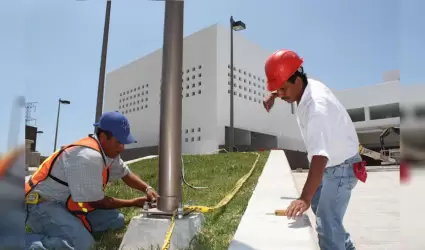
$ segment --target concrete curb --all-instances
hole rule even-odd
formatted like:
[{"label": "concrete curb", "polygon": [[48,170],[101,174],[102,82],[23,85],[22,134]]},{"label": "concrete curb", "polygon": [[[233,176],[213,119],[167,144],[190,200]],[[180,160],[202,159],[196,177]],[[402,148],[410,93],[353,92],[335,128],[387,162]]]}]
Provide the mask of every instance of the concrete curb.
[{"label": "concrete curb", "polygon": [[233,239],[230,243],[229,250],[251,250],[256,249],[273,250],[288,249],[311,250],[318,250],[317,245],[315,242],[310,220],[307,215],[297,220],[289,220],[284,216],[275,216],[273,212],[277,209],[286,209],[292,200],[297,198],[299,195],[285,152],[281,150],[272,150],[263,171],[260,177]]}]

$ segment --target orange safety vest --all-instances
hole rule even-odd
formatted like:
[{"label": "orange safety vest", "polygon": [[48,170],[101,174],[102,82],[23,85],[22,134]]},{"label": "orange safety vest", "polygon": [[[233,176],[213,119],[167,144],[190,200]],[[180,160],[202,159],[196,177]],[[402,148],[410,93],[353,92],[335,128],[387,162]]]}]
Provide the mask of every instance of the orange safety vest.
[{"label": "orange safety vest", "polygon": [[[107,183],[108,183],[110,166],[106,167],[106,160],[102,152],[99,144],[96,139],[89,136],[80,140],[75,143],[68,145],[62,148],[51,155],[44,161],[33,175],[29,179],[25,184],[25,197],[39,184],[48,178],[50,178],[63,185],[68,186],[69,185],[65,182],[50,174],[56,160],[62,152],[66,149],[77,146],[90,148],[95,150],[99,152],[102,156],[104,161],[104,166],[102,175],[103,177],[103,189],[105,188]],[[80,219],[89,232],[93,232],[89,221],[87,218],[88,214],[96,209],[92,207],[86,202],[74,202],[72,199],[71,194],[67,200],[67,207],[68,211]]]}]

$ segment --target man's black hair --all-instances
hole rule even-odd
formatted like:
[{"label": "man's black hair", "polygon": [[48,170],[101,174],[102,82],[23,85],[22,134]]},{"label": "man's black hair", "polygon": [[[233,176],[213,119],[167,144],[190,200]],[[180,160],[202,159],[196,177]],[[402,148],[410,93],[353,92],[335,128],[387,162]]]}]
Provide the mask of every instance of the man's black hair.
[{"label": "man's black hair", "polygon": [[308,84],[307,74],[304,71],[302,65],[288,80],[291,84],[295,84],[295,80],[299,77],[302,79],[303,85],[304,90]]},{"label": "man's black hair", "polygon": [[112,134],[111,132],[110,132],[97,127],[96,130],[96,135],[99,139],[101,133],[104,133],[109,141],[110,138],[111,140]]}]

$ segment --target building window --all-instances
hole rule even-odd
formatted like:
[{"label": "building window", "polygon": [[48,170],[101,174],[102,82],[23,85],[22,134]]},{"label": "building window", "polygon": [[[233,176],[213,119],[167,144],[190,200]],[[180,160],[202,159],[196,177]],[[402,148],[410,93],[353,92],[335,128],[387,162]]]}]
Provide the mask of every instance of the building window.
[{"label": "building window", "polygon": [[186,93],[186,97],[189,97],[189,93]]},{"label": "building window", "polygon": [[195,84],[192,84],[192,88],[196,87],[195,86]]},{"label": "building window", "polygon": [[195,71],[195,67],[194,68],[193,66],[192,71]]},{"label": "building window", "polygon": [[185,133],[187,134],[188,133],[188,129],[185,129]]},{"label": "building window", "polygon": [[347,109],[347,111],[352,121],[352,122],[356,122],[365,121],[365,112],[364,108],[355,108],[353,109]]},{"label": "building window", "polygon": [[198,141],[201,141],[201,136],[198,136],[197,140],[198,138]]},{"label": "building window", "polygon": [[370,120],[374,120],[392,118],[400,117],[400,110],[399,103],[391,103],[393,104],[388,104],[373,106],[369,108],[370,114]]},{"label": "building window", "polygon": [[201,128],[198,128],[198,132],[201,132]]},{"label": "building window", "polygon": [[194,142],[194,137],[193,138],[192,136],[191,141]]},{"label": "building window", "polygon": [[198,94],[201,94],[201,90],[198,90]]},{"label": "building window", "polygon": [[202,65],[200,65],[199,64],[198,69],[202,69]]},{"label": "building window", "polygon": [[199,86],[203,85],[202,84],[199,80],[198,85]]},{"label": "building window", "polygon": [[188,138],[185,138],[185,142],[188,142]]},{"label": "building window", "polygon": [[202,77],[202,74],[200,73],[199,72],[198,77]]},{"label": "building window", "polygon": [[193,74],[192,79],[195,79],[195,75],[194,76]]},{"label": "building window", "polygon": [[145,108],[148,108],[148,105],[146,103]]},{"label": "building window", "polygon": [[196,95],[195,94],[195,92],[192,92],[192,96]]},{"label": "building window", "polygon": [[193,129],[192,127],[191,132],[194,133],[195,131],[194,127]]}]

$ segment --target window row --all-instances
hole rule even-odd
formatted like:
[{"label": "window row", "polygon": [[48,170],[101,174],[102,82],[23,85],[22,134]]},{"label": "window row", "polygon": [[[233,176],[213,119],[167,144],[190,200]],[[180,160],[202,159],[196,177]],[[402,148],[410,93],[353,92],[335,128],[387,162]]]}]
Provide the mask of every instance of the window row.
[{"label": "window row", "polygon": [[[246,99],[250,101],[256,102],[257,103],[262,104],[263,99],[260,97],[255,97],[248,95],[240,93],[237,93],[235,90],[233,94],[233,95],[238,97]],[[228,94],[230,94],[230,90],[228,90]]]},{"label": "window row", "polygon": [[198,95],[202,94],[202,90],[199,89],[196,93],[196,91],[192,91],[191,93],[189,92],[184,95],[182,93],[182,99],[184,96],[187,97],[195,96],[197,92]]},{"label": "window row", "polygon": [[[257,95],[258,92],[258,96],[263,96],[264,98],[265,94],[264,92],[253,89],[250,88],[245,86],[234,84],[233,83],[234,88],[239,88],[239,89],[244,91],[248,91],[248,93],[254,93],[252,94]],[[230,85],[230,82],[228,82],[228,85]],[[229,91],[228,93],[230,93]],[[229,88],[230,90],[230,87]]]},{"label": "window row", "polygon": [[146,84],[136,87],[130,89],[122,92],[121,91],[120,96],[122,96],[130,94],[134,92],[142,90],[143,93],[143,90],[149,88],[149,84]]},{"label": "window row", "polygon": [[[258,80],[263,83],[265,83],[265,79],[261,77],[255,75],[255,74],[248,72],[247,71],[242,69],[238,69],[235,67],[233,67],[233,69],[234,73],[238,72],[239,73],[249,77],[249,78],[253,78],[254,80]],[[230,69],[230,65],[228,65],[228,69]],[[229,74],[230,76],[230,73]]]},{"label": "window row", "polygon": [[193,75],[190,77],[188,76],[184,79],[187,81],[188,81],[196,79],[196,77],[201,78],[202,77],[202,73],[198,73],[197,75]]},{"label": "window row", "polygon": [[148,105],[146,104],[144,105],[143,105],[136,107],[120,110],[121,113],[126,114],[138,111],[141,111],[148,108]]},{"label": "window row", "polygon": [[[198,83],[194,83],[190,84],[191,83],[186,84],[186,89],[198,87],[197,86],[199,87],[202,86],[202,82],[200,80]],[[183,87],[182,88],[183,90]]]},{"label": "window row", "polygon": [[120,104],[119,107],[120,109],[125,107],[129,107],[133,106],[138,105],[141,103],[148,102],[148,98],[144,98],[146,99],[141,99],[136,101],[128,102],[130,103]]},{"label": "window row", "polygon": [[[185,138],[185,142],[195,142],[195,138],[196,137],[192,137],[189,139],[190,138]],[[196,139],[197,141],[201,141],[201,136],[198,136]]]},{"label": "window row", "polygon": [[[254,85],[252,86],[257,87],[260,89],[265,90],[265,84],[254,82],[256,81],[252,81],[250,80],[244,79],[241,77],[237,77],[237,75],[233,75],[233,77],[235,80],[239,80],[240,82],[247,83],[250,85]],[[230,85],[230,73],[227,75],[229,76],[229,80],[228,82]]]},{"label": "window row", "polygon": [[202,69],[202,65],[198,65],[196,68],[195,66],[190,69],[186,69],[186,70],[182,72],[182,74],[187,73],[185,74],[192,72],[190,71],[194,72],[198,69]]},{"label": "window row", "polygon": [[144,96],[149,94],[150,93],[146,90],[147,91],[143,91],[140,93],[130,95],[132,96],[127,96],[120,99],[119,102],[122,103],[120,102],[125,102],[129,100],[136,99],[138,97]]},{"label": "window row", "polygon": [[195,128],[187,129],[185,129],[185,134],[188,134],[190,130],[191,133],[195,133],[195,131],[199,132],[201,132],[201,128],[199,127],[195,130]]}]

